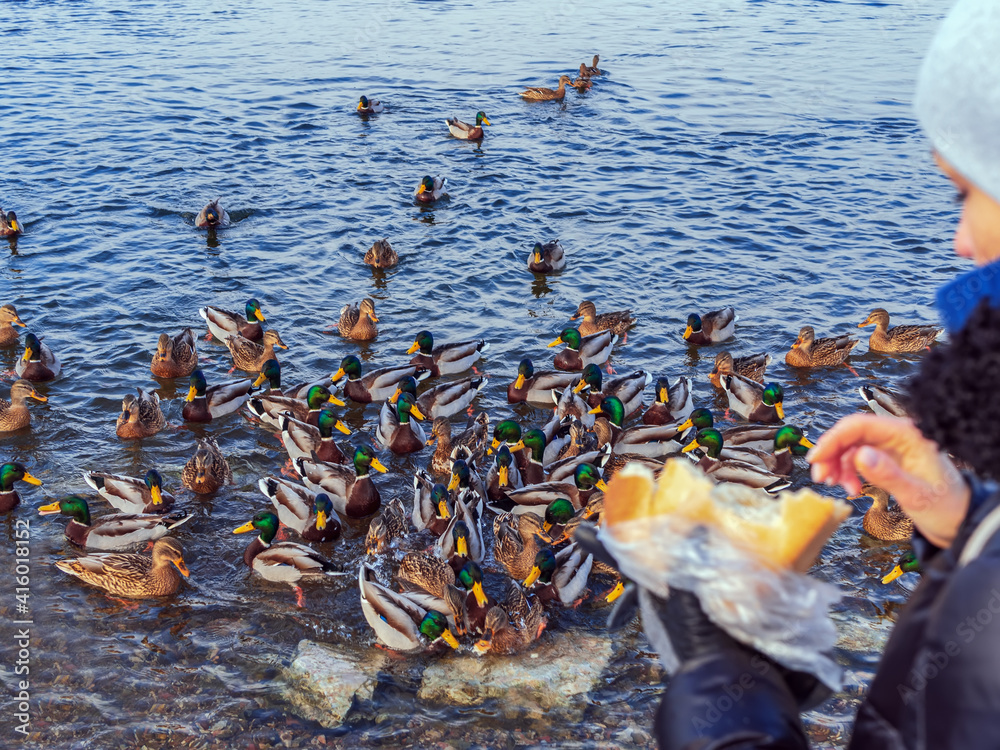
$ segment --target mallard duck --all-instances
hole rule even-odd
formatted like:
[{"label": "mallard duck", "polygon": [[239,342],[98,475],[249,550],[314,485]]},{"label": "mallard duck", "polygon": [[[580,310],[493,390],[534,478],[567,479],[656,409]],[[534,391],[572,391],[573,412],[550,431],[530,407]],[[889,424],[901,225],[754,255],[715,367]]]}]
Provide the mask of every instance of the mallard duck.
[{"label": "mallard duck", "polygon": [[520,449],[524,448],[522,441],[522,432],[519,424],[513,419],[499,421],[494,427],[493,438],[487,452],[490,455],[502,445],[507,445],[511,453],[516,453],[515,459],[519,470],[524,471],[530,458]]},{"label": "mallard duck", "polygon": [[785,356],[785,361],[789,366],[803,368],[841,365],[846,360],[857,341],[846,335],[830,338],[815,339],[814,329],[810,326],[803,326],[791,349]]},{"label": "mallard duck", "polygon": [[33,333],[28,333],[25,338],[25,350],[23,356],[16,361],[15,371],[19,378],[33,382],[46,382],[54,380],[59,376],[61,369],[61,364],[50,348],[46,345]]},{"label": "mallard duck", "polygon": [[889,506],[890,497],[889,493],[882,489],[866,482],[862,487],[861,495],[854,497],[870,497],[873,502],[869,509],[865,512],[862,523],[864,531],[873,538],[881,541],[890,542],[908,541],[912,536],[914,528],[914,522],[899,505]]},{"label": "mallard duck", "polygon": [[[432,419],[450,417],[465,411],[477,395],[488,383],[488,379],[482,376],[443,383],[425,390],[423,394],[417,397],[417,380],[409,375],[400,381],[395,392],[382,407],[382,411],[393,412],[395,403],[403,392],[413,396],[420,411]],[[430,375],[427,370],[418,370],[418,374]]]},{"label": "mallard duck", "polygon": [[[452,463],[450,479],[447,487],[454,501],[461,497],[476,516],[482,514],[485,489],[482,480],[478,473],[473,471],[466,459],[457,457]],[[462,453],[462,448],[457,452]]]},{"label": "mallard duck", "polygon": [[[507,595],[503,604],[492,607],[487,613],[483,628],[483,637],[474,645],[474,651],[480,655],[490,652],[498,654],[515,654],[534,643],[540,636],[547,623],[542,603],[536,600],[530,604],[519,585],[510,580]],[[512,620],[519,625],[512,625]]]},{"label": "mallard duck", "polygon": [[[589,68],[586,63],[581,63],[578,70],[578,80],[588,80],[592,77],[589,71]],[[574,84],[576,83],[574,80]]]},{"label": "mallard duck", "polygon": [[250,379],[208,387],[204,374],[199,368],[192,372],[189,381],[189,389],[182,412],[183,420],[191,422],[208,422],[236,411],[249,400],[252,384]]},{"label": "mallard duck", "polygon": [[453,342],[434,346],[434,339],[429,331],[424,330],[417,333],[414,341],[405,354],[417,353],[409,363],[431,371],[431,376],[436,377],[442,375],[457,374],[468,370],[472,365],[491,346],[484,339]]},{"label": "mallard duck", "polygon": [[562,536],[565,528],[572,520],[583,512],[576,509],[567,498],[558,498],[546,507],[543,519],[543,531],[554,538]]},{"label": "mallard duck", "polygon": [[384,111],[384,105],[377,98],[361,95],[356,110],[359,114],[368,115],[380,113]]},{"label": "mallard duck", "polygon": [[27,326],[19,317],[15,307],[11,304],[6,304],[0,307],[0,347],[7,347],[12,346],[18,342],[19,338],[19,333],[12,327],[15,325],[23,327]]},{"label": "mallard duck", "polygon": [[122,410],[117,419],[116,432],[118,437],[128,439],[145,438],[156,434],[165,427],[166,421],[161,409],[159,395],[154,392],[149,392],[137,387],[138,397],[128,394],[123,398]]},{"label": "mallard duck", "polygon": [[724,351],[716,355],[713,368],[708,378],[715,387],[721,389],[722,385],[721,379],[725,376],[734,373],[751,380],[763,383],[763,381],[767,366],[771,361],[770,355],[766,353],[748,355],[734,359],[730,352]]},{"label": "mallard duck", "polygon": [[723,388],[728,398],[729,408],[751,422],[770,423],[778,423],[784,419],[783,388],[778,383],[761,384],[734,374],[723,378]]},{"label": "mallard duck", "polygon": [[446,123],[452,136],[459,139],[470,140],[481,140],[484,136],[483,125],[491,125],[491,123],[483,111],[477,112],[475,120],[476,124],[472,125],[465,123],[455,118],[447,119]]},{"label": "mallard duck", "polygon": [[418,531],[426,528],[436,536],[440,536],[448,526],[452,515],[450,505],[450,496],[445,483],[434,483],[432,477],[426,472],[418,469],[413,480],[414,492],[413,507],[411,517],[413,524]]},{"label": "mallard duck", "polygon": [[[522,486],[535,485],[545,482],[545,453],[549,446],[549,441],[544,431],[536,428],[525,432],[522,439],[516,444],[507,446],[511,453],[519,452],[518,456],[521,460],[517,468],[521,476]],[[557,451],[549,450],[549,458],[554,460]]]},{"label": "mallard duck", "polygon": [[[259,395],[266,396],[282,396],[303,401],[307,399],[309,389],[316,385],[325,386],[330,380],[325,376],[312,381],[300,383],[286,388],[282,388],[281,366],[277,359],[268,359],[262,366],[258,376],[252,384],[255,389],[267,380],[269,387]],[[336,398],[332,403],[339,406],[345,405]]]},{"label": "mallard duck", "polygon": [[388,470],[377,458],[371,448],[365,445],[356,447],[353,456],[352,465],[342,464],[334,464],[301,458],[297,459],[294,463],[306,486],[315,491],[328,493],[338,513],[351,518],[364,518],[377,512],[381,503],[380,493],[370,477],[370,469],[384,473]]},{"label": "mallard duck", "polygon": [[425,446],[427,439],[424,430],[415,420],[422,420],[426,418],[417,406],[411,394],[404,393],[399,396],[395,405],[395,409],[382,409],[377,430],[377,436],[381,444],[397,454],[402,454],[420,451]]},{"label": "mallard duck", "polygon": [[610,445],[605,445],[596,450],[583,450],[573,455],[566,455],[570,452],[562,453],[557,460],[544,466],[546,474],[543,481],[554,482],[567,482],[572,481],[578,466],[585,463],[593,465],[597,468],[603,470],[612,454],[612,449]]},{"label": "mallard duck", "polygon": [[260,394],[248,399],[247,410],[266,424],[281,429],[284,416],[290,415],[295,419],[313,426],[318,426],[319,417],[326,404],[343,406],[344,402],[333,395],[325,385],[312,385],[308,390],[304,399],[281,395]]},{"label": "mallard duck", "polygon": [[230,225],[230,216],[219,204],[220,198],[210,202],[200,211],[195,220],[195,226],[198,228],[207,228],[211,229],[224,228]]},{"label": "mallard duck", "polygon": [[865,320],[858,325],[859,329],[874,324],[876,327],[869,339],[869,350],[884,353],[910,353],[917,352],[929,347],[943,330],[941,327],[930,325],[902,325],[889,328],[890,317],[887,311],[881,308],[877,308],[871,312]]},{"label": "mallard duck", "polygon": [[[556,408],[553,415],[543,428],[547,439],[551,441],[561,436],[565,438],[555,450],[558,451],[568,439],[568,426],[573,420],[580,421],[586,429],[592,426],[594,417],[589,414],[590,408],[588,401],[577,394],[575,388],[566,387],[555,403]],[[549,460],[554,460],[554,456],[550,455]]]},{"label": "mallard duck", "polygon": [[599,76],[603,75],[603,71],[598,67],[599,61],[599,55],[594,55],[592,65],[588,67],[585,67],[588,76]]},{"label": "mallard duck", "polygon": [[449,628],[446,616],[440,612],[428,609],[406,594],[397,593],[378,583],[374,569],[365,562],[359,566],[359,586],[362,610],[366,620],[375,632],[378,640],[394,651],[407,652],[430,649],[445,641],[452,649],[458,648],[457,640]]},{"label": "mallard duck", "polygon": [[366,553],[370,555],[382,555],[395,539],[405,537],[408,531],[408,525],[401,501],[397,498],[391,501],[383,507],[379,515],[371,522],[366,537],[365,545]]},{"label": "mallard duck", "polygon": [[0,399],[0,432],[10,432],[27,427],[30,423],[30,416],[25,399],[30,398],[43,403],[47,401],[46,397],[41,395],[36,392],[30,382],[23,380],[17,380],[10,386],[10,401]]},{"label": "mallard duck", "polygon": [[302,593],[298,585],[300,580],[319,580],[326,576],[345,575],[337,566],[306,545],[287,541],[277,542],[273,541],[279,527],[278,517],[270,511],[260,511],[248,522],[232,530],[236,534],[258,530],[259,534],[244,551],[243,563],[263,578],[270,581],[287,584],[296,589],[299,607],[303,606]]},{"label": "mallard duck", "polygon": [[908,572],[922,573],[921,564],[913,550],[906,550],[899,558],[895,567],[880,580],[884,584],[888,584]]},{"label": "mallard duck", "polygon": [[456,582],[456,573],[447,562],[435,556],[422,552],[408,552],[401,560],[396,576],[401,588],[405,593],[424,592],[440,598],[444,598],[446,590]]},{"label": "mallard duck", "polygon": [[121,512],[137,514],[160,513],[172,507],[176,499],[162,489],[162,479],[158,471],[149,468],[143,479],[100,472],[84,472],[83,476],[87,484],[94,489],[115,508]]},{"label": "mallard duck", "polygon": [[593,557],[578,547],[575,543],[571,543],[556,553],[549,547],[544,547],[537,553],[532,569],[523,584],[526,590],[530,591],[534,590],[541,601],[558,601],[564,605],[571,606],[584,594],[593,562]]},{"label": "mallard duck", "polygon": [[556,369],[567,371],[582,371],[587,364],[603,365],[607,361],[614,345],[619,337],[608,331],[602,331],[582,338],[577,328],[565,328],[557,339],[547,346],[552,347],[563,344],[567,347],[557,354],[554,361]]},{"label": "mallard duck", "polygon": [[690,385],[690,380],[686,377],[680,377],[674,385],[670,386],[668,379],[664,377],[657,379],[656,388],[656,398],[654,402],[645,412],[642,417],[643,424],[661,426],[675,423],[687,419],[693,411],[693,402]]},{"label": "mallard duck", "polygon": [[153,375],[160,378],[188,377],[198,365],[195,337],[193,329],[187,328],[172,337],[165,333],[160,334],[156,352],[153,356],[150,368]]},{"label": "mallard duck", "polygon": [[446,189],[447,179],[439,176],[433,178],[426,174],[421,180],[414,194],[416,202],[428,204],[448,196]]},{"label": "mallard duck", "polygon": [[624,407],[616,396],[609,396],[602,399],[601,405],[590,411],[602,418],[595,421],[594,430],[598,437],[599,446],[611,445],[615,453],[642,456],[659,459],[676,454],[682,446],[678,442],[686,427],[680,422],[664,425],[646,425],[623,429]]},{"label": "mallard duck", "polygon": [[538,101],[563,100],[565,96],[565,87],[572,82],[570,76],[562,75],[559,79],[557,89],[546,88],[542,87],[529,87],[519,94],[523,99],[531,101]]},{"label": "mallard duck", "polygon": [[775,430],[772,443],[764,449],[760,449],[743,445],[730,445],[726,440],[726,433],[722,431],[723,446],[719,457],[725,460],[730,459],[742,461],[755,465],[777,475],[790,476],[794,467],[793,456],[804,457],[813,445],[797,426],[791,425],[782,425]]},{"label": "mallard duck", "polygon": [[343,389],[344,395],[353,401],[364,404],[384,401],[399,392],[400,383],[407,377],[413,377],[414,381],[423,380],[430,376],[430,372],[412,365],[381,368],[362,376],[362,364],[356,355],[349,355],[343,358],[337,371],[331,375],[331,380],[335,383],[339,381],[346,375],[347,381]]},{"label": "mallard duck", "polygon": [[220,342],[225,342],[230,336],[239,335],[252,341],[261,341],[263,337],[263,329],[259,323],[267,322],[261,310],[260,302],[256,298],[252,298],[245,304],[245,315],[215,307],[209,306],[199,309],[199,313],[205,320],[210,333]]},{"label": "mallard duck", "polygon": [[331,498],[324,492],[316,492],[303,485],[273,476],[260,479],[258,483],[261,492],[270,500],[281,523],[294,531],[305,540],[313,542],[327,542],[336,540],[341,535],[341,524],[335,513]]},{"label": "mallard duck", "polygon": [[[612,379],[605,384],[601,370],[596,364],[589,364],[583,369],[580,382],[573,388],[576,393],[586,391],[587,402],[591,408],[599,405],[605,396],[613,395],[623,402],[626,418],[643,406],[643,390],[652,380],[652,375],[642,370],[638,370],[628,375]],[[666,395],[667,387],[665,379],[658,381],[658,395],[661,390]]]},{"label": "mallard duck", "polygon": [[348,303],[341,308],[338,324],[338,330],[341,336],[350,340],[367,341],[375,339],[378,333],[376,322],[380,321],[375,312],[374,301],[370,298],[365,298],[359,303]]},{"label": "mallard duck", "polygon": [[376,242],[369,248],[364,257],[364,263],[377,268],[389,268],[395,266],[398,262],[398,254],[391,246],[387,238],[374,241]]},{"label": "mallard duck", "polygon": [[776,493],[790,486],[790,482],[786,478],[744,461],[729,459],[722,459],[720,455],[724,444],[721,433],[713,428],[706,428],[699,431],[695,439],[681,450],[686,453],[700,448],[705,454],[697,463],[704,473],[717,482],[730,482],[764,490],[769,493]]},{"label": "mallard duck", "polygon": [[505,444],[497,450],[494,462],[489,468],[485,484],[487,500],[492,503],[497,503],[505,499],[509,490],[522,488],[523,484],[520,474],[509,447]]},{"label": "mallard duck", "polygon": [[626,343],[628,331],[637,324],[637,320],[632,316],[630,310],[617,311],[597,314],[595,304],[591,301],[585,300],[579,304],[576,311],[570,319],[575,321],[583,317],[578,329],[582,335],[590,335],[602,331],[609,331],[622,337],[622,344]]},{"label": "mallard duck", "polygon": [[910,416],[909,411],[905,405],[903,396],[899,393],[890,389],[875,385],[867,385],[859,387],[859,392],[870,409],[878,415],[906,418]]},{"label": "mallard duck", "polygon": [[19,236],[22,232],[22,226],[18,221],[14,211],[5,212],[0,208],[0,237],[9,238],[13,238]]},{"label": "mallard duck", "polygon": [[260,372],[266,362],[276,359],[275,347],[287,350],[287,346],[281,339],[277,331],[270,329],[265,331],[261,343],[255,342],[238,335],[231,336],[224,341],[232,356],[234,365],[233,369],[238,369],[248,372]]},{"label": "mallard duck", "polygon": [[197,447],[193,456],[187,461],[181,475],[181,479],[183,486],[198,494],[210,494],[217,491],[222,486],[233,483],[233,477],[231,469],[214,438],[210,436],[197,439]]},{"label": "mallard duck", "polygon": [[468,559],[479,563],[483,561],[486,550],[481,527],[481,518],[459,497],[454,502],[454,513],[445,530],[439,537],[435,545],[435,552],[439,559],[447,560],[457,573]]},{"label": "mallard duck", "polygon": [[157,597],[173,595],[180,589],[182,580],[180,574],[187,578],[190,574],[182,556],[183,552],[180,542],[173,538],[161,538],[154,543],[151,557],[142,554],[122,553],[101,553],[55,562],[57,568],[90,584],[103,589],[114,595],[133,598]]},{"label": "mallard duck", "polygon": [[41,506],[38,510],[40,515],[62,514],[72,517],[65,529],[65,537],[73,544],[86,549],[107,550],[119,550],[159,539],[191,518],[190,514],[179,513],[170,515],[150,514],[113,514],[92,521],[88,504],[85,499],[75,496]]},{"label": "mallard duck", "polygon": [[42,481],[31,475],[22,464],[15,462],[8,462],[0,466],[0,513],[5,513],[11,511],[20,504],[20,495],[14,488],[14,482],[23,481],[33,485],[41,486]]},{"label": "mallard duck", "polygon": [[330,463],[344,463],[346,458],[342,448],[334,441],[333,432],[335,430],[347,435],[351,434],[349,428],[328,409],[322,409],[318,412],[316,425],[295,419],[286,413],[281,416],[280,426],[282,433],[282,441],[290,460],[301,458],[311,458]]},{"label": "mallard duck", "polygon": [[496,503],[491,507],[496,513],[508,510],[516,514],[532,513],[541,514],[552,501],[558,498],[566,498],[578,510],[584,506],[595,490],[606,491],[606,486],[596,467],[590,464],[579,464],[574,473],[573,482],[547,482],[525,486],[520,489],[508,491],[506,502]]},{"label": "mallard duck", "polygon": [[494,540],[493,557],[501,565],[510,578],[520,581],[528,576],[534,564],[535,557],[541,546],[550,542],[543,530],[543,518],[534,512],[517,515],[509,511],[497,515],[493,522]]},{"label": "mallard duck", "polygon": [[534,273],[553,273],[565,269],[566,261],[564,250],[558,239],[542,244],[537,241],[527,257],[527,268]]},{"label": "mallard duck", "polygon": [[535,372],[532,361],[526,358],[519,362],[517,379],[507,387],[507,397],[508,403],[519,403],[526,402],[539,406],[549,407],[553,403],[556,392],[563,392],[565,388],[579,382],[580,376],[576,373],[569,373],[556,370]]},{"label": "mallard duck", "polygon": [[589,77],[578,77],[572,81],[569,85],[580,93],[582,93],[590,89],[592,85],[592,83]]},{"label": "mallard duck", "polygon": [[483,572],[480,566],[474,561],[468,560],[456,574],[456,585],[464,591],[465,595],[464,607],[466,619],[466,631],[479,634],[484,632],[486,619],[488,612],[496,603],[485,592],[483,585]]},{"label": "mallard duck", "polygon": [[450,472],[452,462],[458,456],[457,451],[463,448],[467,450],[467,454],[473,462],[478,462],[485,454],[488,438],[489,415],[484,411],[479,414],[463,432],[453,438],[450,422],[445,418],[437,418],[433,420],[430,439],[426,442],[428,446],[437,443],[430,462],[431,472],[439,477]]},{"label": "mallard duck", "polygon": [[700,315],[693,313],[689,315],[683,337],[691,345],[709,345],[723,342],[732,338],[734,334],[735,324],[739,319],[732,306]]}]

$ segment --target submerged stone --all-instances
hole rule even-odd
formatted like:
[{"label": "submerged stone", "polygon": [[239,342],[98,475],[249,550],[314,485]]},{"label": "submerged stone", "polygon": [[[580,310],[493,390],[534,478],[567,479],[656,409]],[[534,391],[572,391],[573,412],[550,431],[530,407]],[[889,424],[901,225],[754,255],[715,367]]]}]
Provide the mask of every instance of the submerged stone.
[{"label": "submerged stone", "polygon": [[447,655],[426,667],[418,696],[422,700],[465,706],[475,705],[490,699],[502,699],[505,713],[538,711],[582,705],[587,694],[597,686],[612,657],[612,639],[606,634],[573,632],[543,639],[524,652],[510,656],[488,655],[482,657],[469,653]]},{"label": "submerged stone", "polygon": [[330,644],[320,644],[306,639],[298,643],[295,658],[286,672],[287,686],[284,691],[286,699],[294,705],[302,717],[315,721],[326,727],[339,727],[356,700],[365,701],[371,700],[385,656],[375,649],[351,652]]}]

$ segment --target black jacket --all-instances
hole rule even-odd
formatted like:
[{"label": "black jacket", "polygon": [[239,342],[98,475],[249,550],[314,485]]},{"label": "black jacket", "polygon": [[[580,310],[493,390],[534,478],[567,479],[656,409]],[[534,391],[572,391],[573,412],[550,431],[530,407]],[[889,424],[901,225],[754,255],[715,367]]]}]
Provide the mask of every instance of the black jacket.
[{"label": "black jacket", "polygon": [[[954,544],[947,550],[938,550],[917,535],[913,544],[925,573],[901,615],[888,642],[878,670],[856,720],[849,750],[994,750],[1000,747],[1000,533],[991,532],[1000,517],[1000,494],[995,486],[969,480],[973,492],[969,512]],[[661,747],[670,750],[803,750],[808,747],[798,716],[804,697],[781,669],[755,652],[734,642],[732,646],[683,664],[666,690],[657,719],[657,735]]]}]

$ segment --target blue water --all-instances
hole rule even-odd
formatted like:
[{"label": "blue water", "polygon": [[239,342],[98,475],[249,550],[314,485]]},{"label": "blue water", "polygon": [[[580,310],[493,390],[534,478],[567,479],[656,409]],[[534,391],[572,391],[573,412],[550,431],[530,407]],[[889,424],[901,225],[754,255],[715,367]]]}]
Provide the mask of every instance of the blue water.
[{"label": "blue water", "polygon": [[[157,383],[147,370],[159,333],[202,324],[196,309],[208,303],[236,309],[254,295],[290,349],[281,358],[289,383],[334,371],[343,355],[357,351],[371,367],[400,362],[417,329],[431,328],[440,340],[487,337],[490,385],[477,403],[497,420],[513,413],[532,426],[546,415],[506,406],[504,390],[522,356],[549,363],[551,341],[584,297],[603,310],[631,307],[641,322],[615,356],[615,366],[695,378],[698,403],[715,404],[705,376],[715,354],[689,351],[679,336],[688,313],[733,303],[741,317],[734,353],[771,351],[790,418],[814,436],[859,405],[856,386],[871,379],[892,386],[916,368],[916,360],[887,360],[858,345],[851,367],[802,375],[785,369],[781,359],[802,325],[814,325],[818,335],[849,332],[877,305],[906,322],[933,321],[932,291],[960,267],[949,246],[957,211],[911,111],[919,60],[948,3],[752,2],[665,3],[361,2],[348,5],[309,0],[295,4],[12,2],[1,17],[3,88],[0,206],[17,212],[27,231],[17,242],[1,243],[0,303],[11,302],[65,363],[62,379],[41,388],[50,402],[32,405],[32,430],[0,437],[1,456],[23,461],[44,482],[13,515],[32,519],[35,743],[49,747],[267,746],[286,727],[313,733],[279,697],[279,671],[301,637],[367,646],[372,640],[350,581],[308,591],[308,611],[299,614],[290,591],[251,579],[240,561],[247,539],[228,533],[264,504],[255,482],[284,461],[278,440],[236,416],[196,429],[179,419],[186,384]],[[84,490],[83,469],[141,474],[154,465],[197,515],[180,533],[193,576],[186,592],[172,603],[126,606],[65,578],[50,562],[73,554],[62,536],[63,521],[34,515],[41,502]],[[556,735],[564,746],[606,746],[628,724],[649,725],[659,681],[655,660],[633,627],[600,695],[580,725],[527,727],[523,745]],[[906,589],[876,582],[899,550],[859,543],[860,518],[853,518],[828,548],[818,574],[840,583],[847,597],[839,617],[883,637]],[[392,679],[379,724],[360,719],[329,739],[355,747],[382,744],[410,720],[408,741],[421,745],[433,731],[490,745],[505,741],[507,727],[483,713],[416,705]],[[857,699],[877,660],[877,650],[847,643],[840,653],[851,687],[810,717],[810,733],[821,746],[842,747]],[[231,460],[237,485],[210,500],[191,500],[178,475],[203,431],[216,437]],[[140,444],[117,440],[113,431],[121,397],[138,386],[159,389],[172,428]],[[523,103],[515,94],[524,85],[550,86],[596,52],[608,73],[586,95],[570,91],[563,103]],[[329,331],[343,303],[374,297],[381,333],[372,344],[351,345]],[[543,280],[525,271],[524,259],[533,242],[559,237],[568,253],[567,271]],[[481,146],[449,138],[444,118],[472,119],[481,108],[493,123]],[[414,205],[412,193],[423,174],[448,176],[451,199],[429,209]],[[556,619],[546,638],[600,626],[606,611],[595,604]],[[218,196],[236,224],[212,237],[193,228],[194,215]],[[391,462],[382,495],[408,497],[409,477],[428,452]],[[377,275],[361,262],[364,250],[386,236],[402,257],[399,267]],[[229,354],[216,343],[199,345],[209,382],[225,380]],[[346,563],[358,556],[366,524],[357,524],[328,553]],[[353,110],[360,93],[380,97],[388,111],[365,122]],[[351,408],[344,417],[352,428],[372,437],[377,411]],[[2,594],[0,619],[14,619],[12,599]],[[0,366],[11,369],[17,352],[2,350]]]}]

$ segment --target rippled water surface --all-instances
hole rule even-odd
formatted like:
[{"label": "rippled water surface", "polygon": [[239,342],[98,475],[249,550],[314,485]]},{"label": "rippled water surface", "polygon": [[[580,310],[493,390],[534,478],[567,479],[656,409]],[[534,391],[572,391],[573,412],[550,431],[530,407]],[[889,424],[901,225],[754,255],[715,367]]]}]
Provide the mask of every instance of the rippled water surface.
[{"label": "rippled water surface", "polygon": [[[441,2],[127,3],[29,2],[8,4],[2,17],[4,98],[0,155],[0,204],[24,220],[26,235],[2,246],[0,293],[64,360],[64,376],[41,388],[50,401],[32,406],[32,429],[0,437],[3,458],[21,460],[44,481],[5,522],[4,582],[12,579],[13,517],[32,519],[33,744],[50,748],[269,747],[281,741],[351,746],[452,744],[587,747],[649,743],[629,728],[651,722],[661,672],[634,625],[582,720],[519,723],[515,734],[492,707],[461,710],[415,702],[413,684],[424,659],[402,662],[386,673],[370,712],[333,731],[302,720],[281,697],[282,669],[301,638],[370,646],[352,578],[309,588],[304,612],[288,589],[251,579],[241,560],[247,537],[229,533],[264,504],[255,482],[284,462],[279,440],[237,416],[192,428],[179,418],[186,385],[152,380],[147,367],[159,333],[202,324],[196,309],[208,303],[236,309],[254,295],[291,349],[281,357],[289,383],[330,372],[352,351],[374,367],[400,362],[416,330],[429,327],[442,340],[483,336],[492,344],[483,368],[492,381],[478,402],[496,420],[512,414],[535,426],[547,415],[506,405],[504,389],[523,355],[550,364],[549,342],[584,297],[606,310],[631,307],[641,322],[614,356],[615,366],[695,379],[697,402],[714,405],[706,375],[715,352],[689,350],[680,337],[687,313],[733,303],[741,317],[733,352],[771,351],[790,417],[814,436],[859,405],[857,385],[872,380],[892,385],[913,371],[917,360],[888,360],[858,347],[852,366],[802,375],[786,369],[781,359],[802,324],[813,324],[819,335],[851,331],[877,305],[910,322],[933,321],[932,290],[957,270],[949,242],[955,215],[946,183],[935,171],[909,105],[919,60],[947,3],[780,2],[622,3]],[[86,490],[79,473],[90,468],[139,475],[155,465],[196,517],[180,531],[192,575],[184,594],[168,602],[126,604],[65,578],[50,562],[73,554],[61,533],[65,521],[34,514],[44,500]],[[860,540],[858,515],[835,536],[817,572],[843,587],[841,660],[849,686],[808,718],[816,745],[841,747],[906,585],[877,583],[899,549]],[[214,435],[230,458],[236,486],[203,501],[180,489],[179,473],[201,433]],[[121,398],[137,386],[158,388],[173,428],[140,443],[118,441],[113,430]],[[515,95],[521,85],[551,85],[598,51],[607,74],[584,96],[571,91],[563,103],[526,104]],[[352,346],[328,330],[344,302],[374,297],[382,326],[376,342]],[[558,237],[567,249],[569,266],[559,277],[535,278],[523,264],[532,242]],[[468,120],[481,108],[494,124],[481,146],[449,138],[443,120],[454,113]],[[607,609],[591,603],[555,617],[546,639],[601,625]],[[409,478],[428,452],[405,459],[385,455],[393,474],[380,480],[384,497],[409,497]],[[236,222],[211,238],[192,225],[200,206],[219,195]],[[411,194],[424,173],[447,175],[452,198],[430,209],[415,206]],[[402,256],[398,267],[375,275],[362,261],[364,250],[386,236]],[[348,565],[359,556],[366,523],[352,524],[327,554]],[[210,382],[225,379],[229,353],[212,341],[199,350]],[[377,409],[352,407],[345,418],[362,440],[373,435]],[[365,122],[353,111],[361,92],[382,98],[388,111]],[[0,593],[0,619],[15,620],[12,581]],[[4,639],[3,682],[13,685],[11,639]],[[12,369],[16,351],[3,350],[0,367]]]}]

